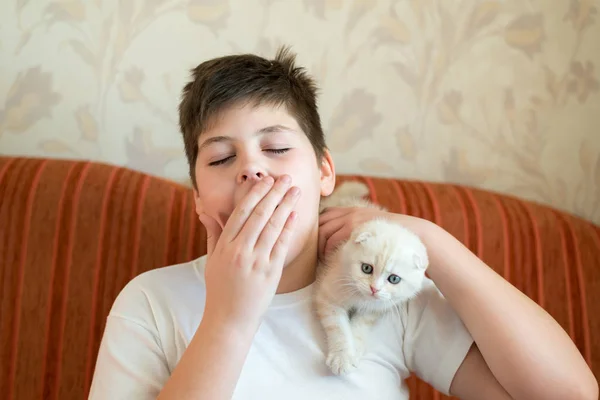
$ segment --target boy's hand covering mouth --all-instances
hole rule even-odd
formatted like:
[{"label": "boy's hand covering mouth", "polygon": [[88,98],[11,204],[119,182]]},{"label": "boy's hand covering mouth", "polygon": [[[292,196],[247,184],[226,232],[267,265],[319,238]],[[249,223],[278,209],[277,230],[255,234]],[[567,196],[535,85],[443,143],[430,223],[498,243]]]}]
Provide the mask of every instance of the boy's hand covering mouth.
[{"label": "boy's hand covering mouth", "polygon": [[[224,228],[231,215],[233,214],[233,210],[231,210],[231,211],[219,213],[218,218],[218,222],[222,230]],[[234,209],[240,204],[252,189],[255,186],[261,182],[262,181],[257,181],[256,183],[252,185],[252,186],[246,195],[235,205]],[[280,201],[275,207],[275,209],[277,209],[281,203]],[[276,178],[272,178],[270,179],[276,180]]]},{"label": "boy's hand covering mouth", "polygon": [[255,184],[234,209],[223,227],[213,218],[205,214],[198,216],[207,230],[207,261],[205,270],[206,292],[205,318],[220,323],[230,324],[233,329],[256,330],[261,317],[270,303],[277,289],[296,219],[296,214],[293,209],[300,195],[299,188],[291,186],[291,177],[284,176],[276,181],[271,177],[267,177]]}]

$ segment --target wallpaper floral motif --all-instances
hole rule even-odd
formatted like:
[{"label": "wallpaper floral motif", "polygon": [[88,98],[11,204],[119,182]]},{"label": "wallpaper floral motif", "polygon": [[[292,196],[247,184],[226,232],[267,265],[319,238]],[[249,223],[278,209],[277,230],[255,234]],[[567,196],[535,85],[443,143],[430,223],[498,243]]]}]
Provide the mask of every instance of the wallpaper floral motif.
[{"label": "wallpaper floral motif", "polygon": [[339,172],[455,182],[511,194],[548,204],[600,223],[600,29],[598,20],[599,0],[456,0],[59,0],[51,1],[15,0],[0,3],[0,153],[93,159],[127,166],[178,181],[186,181],[186,166],[177,125],[177,107],[181,89],[192,67],[211,57],[248,51],[271,57],[279,44],[290,44],[298,54],[298,60],[318,79],[321,88],[320,109],[329,144]]}]

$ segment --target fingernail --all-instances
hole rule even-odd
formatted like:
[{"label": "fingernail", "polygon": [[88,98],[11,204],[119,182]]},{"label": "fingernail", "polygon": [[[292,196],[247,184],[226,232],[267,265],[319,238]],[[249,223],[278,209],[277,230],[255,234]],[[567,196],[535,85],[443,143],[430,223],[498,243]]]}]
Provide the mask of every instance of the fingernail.
[{"label": "fingernail", "polygon": [[274,178],[272,176],[268,176],[264,178],[264,182],[268,185],[270,186],[271,185],[274,183]]},{"label": "fingernail", "polygon": [[295,197],[299,195],[300,194],[300,190],[299,188],[295,186],[290,189],[290,192],[291,196]]},{"label": "fingernail", "polygon": [[281,182],[285,184],[290,184],[291,182],[291,177],[289,175],[285,175],[281,177]]}]

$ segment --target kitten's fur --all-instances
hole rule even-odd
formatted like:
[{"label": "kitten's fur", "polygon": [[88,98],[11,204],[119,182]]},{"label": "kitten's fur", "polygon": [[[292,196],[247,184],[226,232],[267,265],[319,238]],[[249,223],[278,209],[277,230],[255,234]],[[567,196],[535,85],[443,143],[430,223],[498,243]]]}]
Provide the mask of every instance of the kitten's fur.
[{"label": "kitten's fur", "polygon": [[[326,334],[328,348],[326,363],[334,374],[344,374],[356,367],[365,350],[368,331],[382,315],[393,311],[396,306],[416,295],[421,288],[428,263],[427,253],[424,245],[416,235],[396,223],[382,219],[375,219],[356,227],[348,240],[336,247],[318,267],[315,297],[315,305],[317,313]],[[362,198],[370,192],[366,186],[358,182],[347,182],[340,185],[331,196],[323,199],[320,206],[320,212],[329,207],[368,207],[383,208]],[[401,279],[394,285],[388,279],[393,274]],[[378,291],[374,295],[371,286]]]}]

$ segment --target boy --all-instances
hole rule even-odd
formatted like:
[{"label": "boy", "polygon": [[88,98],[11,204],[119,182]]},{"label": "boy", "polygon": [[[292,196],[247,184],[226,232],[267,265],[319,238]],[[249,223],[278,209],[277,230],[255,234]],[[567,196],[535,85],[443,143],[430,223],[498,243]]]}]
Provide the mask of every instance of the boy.
[{"label": "boy", "polygon": [[180,123],[193,184],[196,210],[208,233],[208,255],[192,262],[151,271],[136,277],[123,289],[112,308],[101,345],[90,395],[91,399],[349,399],[408,399],[405,378],[413,371],[441,391],[466,399],[598,399],[597,381],[569,337],[547,313],[496,274],[449,234],[428,221],[402,215],[384,215],[416,232],[427,245],[431,263],[428,272],[437,287],[428,288],[410,303],[402,315],[382,321],[372,333],[371,347],[357,370],[345,376],[332,376],[324,365],[324,336],[311,308],[311,292],[318,257],[349,236],[353,227],[383,213],[372,209],[331,209],[318,216],[319,199],[332,193],[335,183],[335,168],[325,144],[316,105],[315,84],[303,69],[296,67],[291,52],[282,48],[273,61],[251,55],[229,56],[206,61],[193,70],[193,80],[185,86],[180,107]]}]

